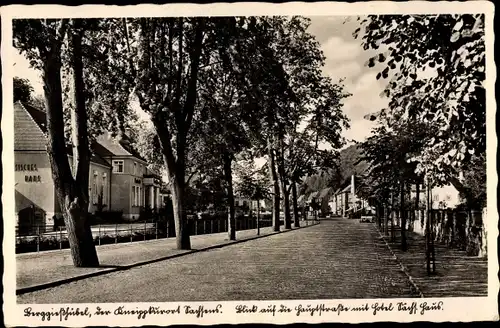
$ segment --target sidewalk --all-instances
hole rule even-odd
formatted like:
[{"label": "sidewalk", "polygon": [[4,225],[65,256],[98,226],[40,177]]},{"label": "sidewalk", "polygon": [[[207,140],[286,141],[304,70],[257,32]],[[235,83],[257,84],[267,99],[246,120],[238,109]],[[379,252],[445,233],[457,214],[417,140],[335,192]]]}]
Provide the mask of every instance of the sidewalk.
[{"label": "sidewalk", "polygon": [[483,258],[468,256],[462,251],[451,248],[437,242],[435,244],[436,272],[428,276],[427,272],[425,252],[425,237],[413,232],[408,232],[408,251],[402,252],[400,244],[400,234],[397,234],[394,242],[390,242],[390,236],[383,236],[391,250],[398,259],[413,282],[420,291],[423,297],[454,297],[487,296],[488,292],[488,279],[487,258]]},{"label": "sidewalk", "polygon": [[[280,232],[274,232],[271,227],[261,228],[259,237],[256,233],[256,229],[236,231],[236,241],[230,241],[227,237],[227,232],[222,233],[191,236],[191,244],[192,250],[176,250],[175,238],[169,238],[146,241],[105,245],[96,247],[100,262],[100,266],[95,268],[77,268],[73,266],[69,249],[42,252],[38,253],[28,253],[16,255],[16,266],[17,284],[16,293],[20,294],[55,286],[65,283],[111,272],[151,263],[188,254],[207,250],[288,231],[282,226]],[[301,221],[301,228],[305,227],[314,225],[313,221]],[[295,230],[300,228],[291,228]]]}]

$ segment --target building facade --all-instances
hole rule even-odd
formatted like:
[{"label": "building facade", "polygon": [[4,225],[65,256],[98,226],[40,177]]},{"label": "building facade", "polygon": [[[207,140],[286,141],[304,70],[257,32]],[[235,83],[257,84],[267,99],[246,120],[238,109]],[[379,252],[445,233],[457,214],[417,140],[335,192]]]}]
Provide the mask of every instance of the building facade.
[{"label": "building facade", "polygon": [[[123,218],[130,220],[138,219],[142,207],[147,206],[153,209],[159,208],[162,204],[160,194],[160,176],[147,167],[147,162],[133,150],[127,137],[123,135],[119,138],[113,137],[110,133],[105,133],[92,144],[92,153],[89,174],[89,213],[112,211],[122,212]],[[29,105],[16,102],[14,106],[14,148],[15,170],[15,208],[18,226],[52,226],[55,218],[61,218],[61,211],[56,195],[49,158],[46,149],[46,116],[45,112]],[[68,149],[68,158],[72,167],[71,149]]]},{"label": "building facade", "polygon": [[360,179],[353,175],[352,175],[349,181],[344,184],[341,188],[334,193],[332,193],[329,199],[329,204],[332,211],[334,215],[346,217],[350,214],[358,211],[364,209],[371,211],[374,211],[369,205],[368,200],[364,199],[358,195],[357,179]]}]

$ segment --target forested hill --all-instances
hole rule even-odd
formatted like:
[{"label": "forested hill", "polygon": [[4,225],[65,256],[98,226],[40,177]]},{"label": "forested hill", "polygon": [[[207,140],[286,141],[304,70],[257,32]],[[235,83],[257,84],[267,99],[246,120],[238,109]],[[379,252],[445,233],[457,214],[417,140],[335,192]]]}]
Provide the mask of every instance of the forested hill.
[{"label": "forested hill", "polygon": [[359,175],[365,172],[369,168],[369,163],[363,160],[362,159],[362,150],[359,144],[354,144],[341,151],[338,160],[339,165],[338,168],[333,168],[326,173],[313,175],[306,178],[302,189],[307,194],[311,192],[318,191],[331,186],[335,190],[339,188],[353,175]]}]

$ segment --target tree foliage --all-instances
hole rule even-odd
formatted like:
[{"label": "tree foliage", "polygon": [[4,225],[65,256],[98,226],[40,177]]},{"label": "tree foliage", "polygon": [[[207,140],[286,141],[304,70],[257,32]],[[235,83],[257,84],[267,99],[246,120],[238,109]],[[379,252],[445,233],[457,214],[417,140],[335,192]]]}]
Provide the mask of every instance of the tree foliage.
[{"label": "tree foliage", "polygon": [[14,77],[13,86],[14,96],[13,94],[14,102],[20,101],[23,102],[30,102],[32,98],[33,88],[30,83],[29,80],[17,77]]},{"label": "tree foliage", "polygon": [[354,36],[362,38],[364,50],[377,50],[379,52],[366,63],[370,67],[379,67],[378,78],[390,79],[384,92],[390,99],[389,106],[383,112],[389,122],[408,119],[422,121],[433,125],[436,129],[434,134],[428,141],[424,150],[415,157],[420,172],[425,172],[437,182],[443,182],[456,175],[463,165],[467,164],[472,156],[484,153],[486,148],[485,91],[484,85],[485,67],[484,15],[480,14],[440,15],[371,15],[362,20],[360,28],[355,31]]}]

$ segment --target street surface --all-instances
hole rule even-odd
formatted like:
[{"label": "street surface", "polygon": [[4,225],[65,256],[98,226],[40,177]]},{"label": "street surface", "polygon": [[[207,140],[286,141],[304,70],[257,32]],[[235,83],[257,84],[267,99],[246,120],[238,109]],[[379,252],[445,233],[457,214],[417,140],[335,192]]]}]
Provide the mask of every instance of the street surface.
[{"label": "street surface", "polygon": [[18,296],[18,303],[62,303],[129,302],[212,301],[247,300],[301,299],[382,298],[417,297],[410,290],[409,281],[372,224],[346,219],[323,220],[319,225],[228,246],[218,249],[187,255],[172,259],[74,282],[56,287]]}]

